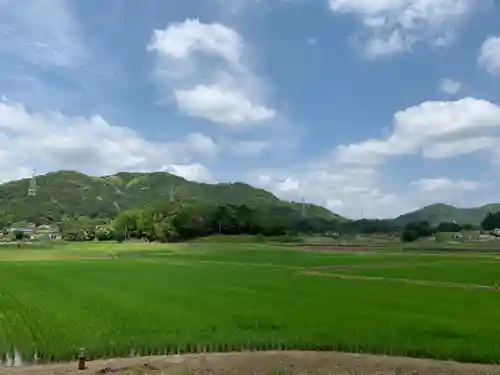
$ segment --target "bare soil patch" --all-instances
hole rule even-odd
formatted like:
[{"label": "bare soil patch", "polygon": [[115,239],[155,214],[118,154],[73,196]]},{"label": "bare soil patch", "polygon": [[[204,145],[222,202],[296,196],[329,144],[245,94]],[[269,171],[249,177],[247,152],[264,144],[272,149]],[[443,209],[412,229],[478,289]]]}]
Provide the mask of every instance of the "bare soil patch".
[{"label": "bare soil patch", "polygon": [[308,270],[299,273],[302,275],[313,276],[328,277],[340,279],[362,280],[371,281],[382,281],[403,283],[416,285],[433,286],[438,286],[454,288],[469,289],[478,289],[489,290],[495,292],[499,292],[500,290],[498,287],[487,285],[472,284],[441,281],[410,279],[375,276],[351,275],[321,272]]},{"label": "bare soil patch", "polygon": [[467,364],[454,362],[360,354],[352,354],[332,352],[309,352],[291,351],[289,352],[257,352],[214,354],[181,355],[102,360],[89,362],[87,370],[78,371],[76,362],[72,363],[51,365],[11,368],[0,368],[0,375],[89,375],[108,374],[125,375],[146,374],[150,375],[157,374],[187,375],[188,373],[222,375],[236,374],[247,375],[256,375],[287,374],[292,375],[315,374],[357,374],[382,375],[386,374],[467,375],[500,374],[500,365]]}]

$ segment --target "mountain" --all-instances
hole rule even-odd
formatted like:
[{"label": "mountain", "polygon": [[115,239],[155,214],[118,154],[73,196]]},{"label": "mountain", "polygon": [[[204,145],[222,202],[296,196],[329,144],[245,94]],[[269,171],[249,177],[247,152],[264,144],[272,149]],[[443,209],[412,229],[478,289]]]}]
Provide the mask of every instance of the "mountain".
[{"label": "mountain", "polygon": [[459,225],[470,224],[478,227],[484,218],[490,211],[491,213],[500,212],[500,204],[491,204],[475,208],[459,208],[441,203],[428,206],[418,210],[397,217],[394,221],[398,226],[403,226],[412,221],[427,221],[432,225],[436,225],[442,222],[452,222],[454,219]]},{"label": "mountain", "polygon": [[[295,211],[302,210],[302,204],[282,201],[268,191],[256,188],[244,183],[231,183],[209,184],[192,182],[166,172],[144,173],[119,173],[109,176],[95,177],[72,171],[59,171],[35,177],[37,189],[35,197],[27,195],[30,178],[14,181],[0,185],[0,227],[19,221],[30,221],[35,222],[47,217],[57,221],[64,215],[72,215],[107,218],[115,216],[120,210],[159,205],[168,202],[172,193],[175,199],[198,199],[220,204],[246,204],[250,206],[269,205],[280,207],[287,207]],[[310,216],[332,219],[344,219],[325,208],[313,205],[306,205],[306,214]]]}]

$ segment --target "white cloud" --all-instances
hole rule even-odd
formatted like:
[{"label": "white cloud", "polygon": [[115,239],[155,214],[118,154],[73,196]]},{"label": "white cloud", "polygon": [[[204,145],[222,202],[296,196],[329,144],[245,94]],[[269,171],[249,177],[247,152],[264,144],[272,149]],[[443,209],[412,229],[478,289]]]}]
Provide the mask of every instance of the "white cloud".
[{"label": "white cloud", "polygon": [[453,180],[446,178],[439,177],[441,178],[425,178],[417,180],[411,181],[410,185],[416,186],[419,190],[425,193],[439,193],[439,192],[448,194],[451,192],[464,192],[477,190],[479,187],[479,183],[473,181],[465,180]]},{"label": "white cloud", "polygon": [[306,201],[324,206],[335,212],[352,218],[367,217],[393,217],[410,208],[411,201],[399,198],[397,194],[384,192],[379,188],[380,182],[376,170],[369,168],[350,168],[340,167],[321,161],[298,168],[293,168],[277,170],[257,170],[250,173],[247,179],[251,183],[271,191],[283,199],[299,201],[304,197]]},{"label": "white cloud", "polygon": [[164,30],[155,30],[147,50],[156,52],[157,64],[156,77],[169,95],[173,95],[179,109],[188,115],[207,119],[235,129],[264,122],[275,117],[275,110],[266,106],[259,100],[265,95],[265,84],[244,64],[246,49],[243,39],[235,30],[218,23],[206,24],[194,19],[187,19],[183,22],[173,23]]},{"label": "white cloud", "polygon": [[216,182],[208,169],[204,165],[197,163],[186,165],[170,165],[163,168],[164,171],[171,173],[184,178],[187,180],[192,181],[210,183],[214,183]]},{"label": "white cloud", "polygon": [[477,200],[473,199],[471,204],[470,192],[483,190],[483,183],[462,179],[451,179],[444,177],[432,177],[411,181],[405,186],[390,186],[377,169],[369,167],[355,166],[345,166],[333,164],[327,160],[315,160],[315,162],[299,167],[268,170],[256,170],[247,175],[247,182],[266,189],[283,199],[296,201],[300,201],[304,197],[307,202],[314,203],[326,207],[332,211],[349,218],[392,218],[430,204],[442,201],[458,204],[473,205]]},{"label": "white cloud", "polygon": [[207,86],[199,85],[194,88],[187,90],[175,90],[175,96],[180,110],[189,115],[195,117],[201,117],[206,118],[213,122],[220,123],[224,123],[232,127],[241,127],[241,124],[250,124],[259,123],[275,116],[275,111],[266,107],[257,105],[253,103],[242,93],[234,89],[228,89],[214,85]]},{"label": "white cloud", "polygon": [[256,171],[249,178],[258,185],[269,189],[282,198],[298,200],[304,194],[308,201],[325,206],[336,212],[349,217],[393,217],[418,207],[444,200],[451,203],[450,200],[462,202],[463,194],[480,188],[478,183],[466,180],[451,180],[444,177],[427,178],[411,182],[408,186],[396,188],[383,179],[381,171],[375,167],[388,159],[404,155],[421,154],[426,158],[441,159],[454,157],[480,151],[488,151],[494,158],[500,144],[500,106],[484,100],[468,98],[455,101],[428,101],[398,112],[394,116],[392,129],[386,137],[336,147],[333,152],[301,168],[266,171]]},{"label": "white cloud", "polygon": [[466,155],[480,151],[489,150],[493,150],[498,147],[500,147],[500,138],[485,136],[480,137],[472,137],[458,140],[437,142],[429,145],[424,148],[422,152],[423,156],[432,159],[444,159],[451,158],[463,155]]},{"label": "white cloud", "polygon": [[41,170],[73,169],[96,175],[103,175],[123,171],[151,171],[164,169],[171,165],[193,163],[193,156],[203,156],[214,154],[214,145],[210,138],[196,133],[189,135],[185,139],[162,143],[148,141],[129,128],[109,124],[106,120],[99,116],[87,117],[69,117],[59,112],[31,113],[19,103],[8,102],[4,100],[0,104],[0,176],[0,180],[5,181],[26,176],[32,168],[36,167]]},{"label": "white cloud", "polygon": [[1,0],[0,5],[0,51],[4,57],[11,56],[36,65],[66,67],[78,64],[85,60],[87,52],[81,40],[80,32],[70,10],[66,0]]},{"label": "white cloud", "polygon": [[184,143],[195,153],[202,156],[210,157],[214,157],[219,151],[217,146],[211,137],[204,135],[200,133],[191,133],[188,134]]},{"label": "white cloud", "polygon": [[440,91],[446,94],[448,94],[452,95],[456,94],[461,90],[462,86],[461,82],[448,78],[443,78],[440,82]]},{"label": "white cloud", "polygon": [[480,54],[478,58],[478,64],[482,67],[488,72],[493,75],[500,75],[500,37],[489,36],[484,42],[481,47]]},{"label": "white cloud", "polygon": [[415,154],[421,151],[424,156],[452,157],[490,147],[497,143],[489,138],[494,137],[500,126],[500,106],[487,101],[468,97],[457,101],[441,102],[425,102],[421,104],[396,113],[394,117],[392,133],[384,139],[375,139],[353,144],[340,146],[334,151],[334,156],[337,161],[342,163],[363,164],[378,164],[393,156]]},{"label": "white cloud", "polygon": [[410,50],[415,43],[423,41],[439,46],[447,44],[454,39],[454,32],[457,27],[478,4],[477,0],[329,0],[330,11],[341,14],[351,14],[360,18],[368,34],[361,38],[365,44],[366,53],[370,57],[386,56]]}]

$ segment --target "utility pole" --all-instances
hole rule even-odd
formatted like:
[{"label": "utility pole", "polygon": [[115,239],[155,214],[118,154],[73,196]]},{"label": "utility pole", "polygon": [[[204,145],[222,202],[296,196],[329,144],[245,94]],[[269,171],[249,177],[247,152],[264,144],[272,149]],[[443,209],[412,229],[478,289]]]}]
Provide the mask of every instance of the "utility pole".
[{"label": "utility pole", "polygon": [[36,184],[36,169],[33,169],[33,171],[29,186],[28,191],[28,196],[36,196],[36,189],[37,191]]},{"label": "utility pole", "polygon": [[305,218],[306,210],[305,202],[305,198],[303,196],[302,199],[302,208],[301,212],[302,218]]}]

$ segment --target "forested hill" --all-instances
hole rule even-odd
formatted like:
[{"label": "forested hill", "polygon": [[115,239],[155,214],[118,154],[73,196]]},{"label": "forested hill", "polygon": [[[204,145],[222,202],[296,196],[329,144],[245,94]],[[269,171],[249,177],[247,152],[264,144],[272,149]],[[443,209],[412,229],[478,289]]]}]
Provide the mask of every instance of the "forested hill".
[{"label": "forested hill", "polygon": [[[5,226],[20,221],[40,222],[59,221],[64,215],[108,218],[113,217],[120,211],[133,208],[156,207],[166,204],[169,200],[173,188],[175,200],[197,200],[210,202],[214,204],[246,204],[252,207],[274,206],[296,212],[301,210],[301,204],[282,201],[268,191],[242,183],[207,184],[188,181],[182,178],[165,172],[145,173],[123,173],[102,177],[94,177],[72,171],[59,171],[36,177],[37,190],[36,196],[28,196],[29,179],[14,181],[0,185],[0,226]],[[324,208],[313,205],[306,205],[307,216],[329,219],[343,219]]]},{"label": "forested hill", "polygon": [[500,204],[491,204],[480,207],[472,208],[458,208],[450,205],[442,204],[434,204],[415,211],[400,216],[393,220],[395,224],[401,227],[411,222],[422,221],[426,221],[433,225],[437,225],[444,222],[451,222],[454,220],[460,225],[470,224],[478,227],[488,213],[495,213],[500,211]]}]

